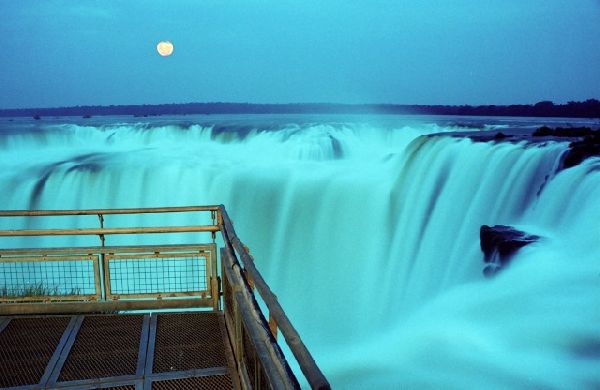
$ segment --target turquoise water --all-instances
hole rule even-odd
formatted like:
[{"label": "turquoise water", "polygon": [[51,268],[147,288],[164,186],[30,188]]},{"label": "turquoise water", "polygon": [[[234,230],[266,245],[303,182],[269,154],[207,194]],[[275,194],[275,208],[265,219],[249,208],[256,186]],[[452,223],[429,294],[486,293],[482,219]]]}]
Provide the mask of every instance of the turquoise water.
[{"label": "turquoise water", "polygon": [[[510,128],[533,129],[540,125],[594,124],[589,121],[567,119],[376,116],[247,116],[224,116],[70,118],[0,120],[1,209],[101,208],[225,204],[241,238],[251,249],[259,267],[335,388],[592,388],[600,386],[600,188],[600,161],[592,158],[579,166],[556,172],[567,143],[549,142],[538,144],[484,143],[443,135],[451,131],[495,132]],[[504,223],[543,237],[540,241],[520,250],[510,267],[491,280],[483,277],[483,255],[479,247],[479,227]],[[107,217],[105,226],[208,223],[197,216]],[[98,226],[95,217],[74,220],[63,218],[17,222],[18,227]],[[98,245],[96,237],[81,240],[70,238],[42,240],[41,245]],[[166,235],[151,238],[166,243],[196,241],[198,236]],[[26,238],[0,242],[4,246],[30,246]],[[109,237],[108,245],[131,243],[126,237]]]}]

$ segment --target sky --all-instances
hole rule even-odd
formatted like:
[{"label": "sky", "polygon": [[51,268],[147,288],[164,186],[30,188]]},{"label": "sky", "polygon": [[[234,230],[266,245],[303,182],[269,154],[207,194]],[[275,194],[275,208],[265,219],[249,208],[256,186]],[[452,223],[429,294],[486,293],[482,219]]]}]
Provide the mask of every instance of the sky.
[{"label": "sky", "polygon": [[[0,25],[0,108],[203,102],[287,103],[308,102],[421,104],[517,104],[550,100],[559,103],[600,97],[600,0],[187,0],[154,1],[150,0],[1,0],[3,15]],[[176,49],[171,57],[159,57],[155,47],[160,40],[170,40]]]}]

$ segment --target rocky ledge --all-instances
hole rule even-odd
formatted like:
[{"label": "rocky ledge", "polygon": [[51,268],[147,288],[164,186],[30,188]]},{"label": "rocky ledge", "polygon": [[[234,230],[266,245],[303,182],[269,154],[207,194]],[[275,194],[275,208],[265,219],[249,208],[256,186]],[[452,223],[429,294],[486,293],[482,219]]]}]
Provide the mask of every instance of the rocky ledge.
[{"label": "rocky ledge", "polygon": [[507,128],[500,131],[481,131],[479,132],[467,131],[433,134],[433,136],[440,135],[448,135],[456,137],[466,137],[476,142],[510,142],[515,143],[525,141],[531,143],[543,143],[551,141],[565,142],[569,142],[569,151],[563,156],[563,160],[559,170],[570,168],[579,164],[589,157],[600,156],[600,129],[593,129],[589,127],[561,127],[551,128],[543,125],[532,132],[530,129],[516,128]]},{"label": "rocky ledge", "polygon": [[520,248],[537,241],[541,237],[518,230],[513,227],[504,225],[498,225],[492,226],[482,225],[480,229],[480,245],[484,255],[484,261],[486,265],[483,272],[486,277],[492,277],[498,272],[507,267],[512,257]]}]

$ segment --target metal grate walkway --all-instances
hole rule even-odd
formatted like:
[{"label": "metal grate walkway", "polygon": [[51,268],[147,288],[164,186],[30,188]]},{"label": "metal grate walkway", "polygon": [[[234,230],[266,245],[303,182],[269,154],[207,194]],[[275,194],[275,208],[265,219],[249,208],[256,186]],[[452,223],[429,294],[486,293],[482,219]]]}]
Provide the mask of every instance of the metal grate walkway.
[{"label": "metal grate walkway", "polygon": [[145,389],[230,389],[239,388],[230,347],[228,342],[222,312],[195,312],[191,313],[145,314],[118,315],[114,314],[4,318],[0,317],[0,388],[21,389]]}]

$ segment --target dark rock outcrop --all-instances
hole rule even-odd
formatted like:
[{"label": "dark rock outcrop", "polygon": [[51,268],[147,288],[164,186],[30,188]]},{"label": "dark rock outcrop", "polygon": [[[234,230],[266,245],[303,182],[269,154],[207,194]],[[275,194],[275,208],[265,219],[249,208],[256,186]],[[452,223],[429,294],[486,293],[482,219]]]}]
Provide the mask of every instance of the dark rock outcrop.
[{"label": "dark rock outcrop", "polygon": [[500,140],[504,139],[508,137],[511,137],[511,135],[507,135],[501,132],[495,133],[494,140]]},{"label": "dark rock outcrop", "polygon": [[529,234],[518,230],[510,226],[500,225],[490,226],[482,225],[480,229],[480,245],[484,255],[484,262],[487,264],[483,272],[487,278],[492,276],[508,265],[513,255],[521,248],[538,240],[539,236]]},{"label": "dark rock outcrop", "polygon": [[595,156],[600,156],[600,129],[596,130],[588,127],[551,128],[544,126],[534,131],[531,136],[535,137],[570,138],[571,142],[569,146],[569,150],[565,153],[559,170],[566,169],[578,165],[588,158]]},{"label": "dark rock outcrop", "polygon": [[565,154],[561,168],[565,169],[579,164],[589,157],[600,156],[600,132],[597,131],[592,134],[586,136],[582,139],[571,143],[569,151]]},{"label": "dark rock outcrop", "polygon": [[538,137],[542,136],[547,137],[547,136],[556,137],[581,137],[595,134],[598,132],[588,127],[573,127],[561,128],[563,127],[551,128],[546,126],[542,126],[534,131],[531,136]]}]

